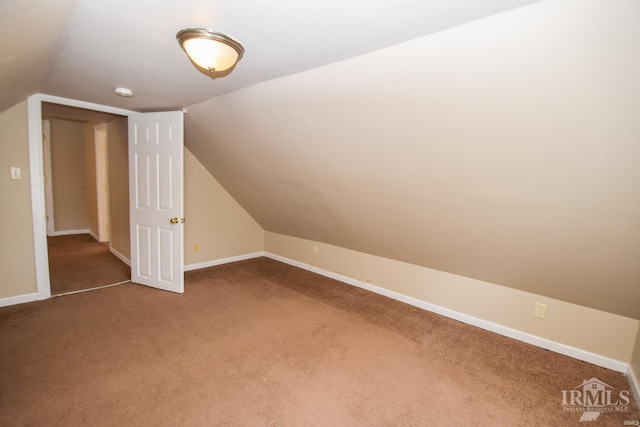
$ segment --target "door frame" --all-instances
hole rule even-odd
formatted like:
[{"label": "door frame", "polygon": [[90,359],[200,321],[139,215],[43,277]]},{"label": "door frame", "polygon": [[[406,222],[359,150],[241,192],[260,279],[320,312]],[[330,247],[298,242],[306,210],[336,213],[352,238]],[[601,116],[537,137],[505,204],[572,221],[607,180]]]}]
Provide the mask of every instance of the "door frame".
[{"label": "door frame", "polygon": [[107,123],[99,123],[94,126],[94,137],[96,172],[96,182],[98,229],[97,237],[99,242],[110,242],[110,232],[109,195],[110,191],[109,184],[109,170],[107,149],[108,139],[108,127]]},{"label": "door frame", "polygon": [[29,162],[32,215],[37,300],[50,298],[51,294],[47,242],[47,233],[45,201],[45,189],[43,159],[43,147],[42,138],[43,134],[42,121],[42,102],[46,102],[125,116],[136,114],[134,111],[92,103],[54,96],[43,94],[34,94],[27,98],[28,130]]},{"label": "door frame", "polygon": [[43,126],[43,146],[44,164],[45,190],[46,219],[47,229],[47,235],[49,236],[54,234],[55,230],[55,216],[53,200],[52,170],[51,153],[51,145],[50,120],[42,120]]}]

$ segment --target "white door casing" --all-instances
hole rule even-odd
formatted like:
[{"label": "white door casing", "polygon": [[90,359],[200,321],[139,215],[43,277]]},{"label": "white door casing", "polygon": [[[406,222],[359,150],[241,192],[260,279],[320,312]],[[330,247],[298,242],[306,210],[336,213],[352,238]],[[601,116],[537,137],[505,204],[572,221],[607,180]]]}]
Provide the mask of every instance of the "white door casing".
[{"label": "white door casing", "polygon": [[144,113],[129,115],[129,177],[130,199],[130,225],[132,282],[138,283],[169,291],[180,293],[184,292],[183,210],[183,111],[174,112]]},{"label": "white door casing", "polygon": [[51,298],[47,241],[44,168],[43,155],[43,136],[42,103],[46,102],[109,113],[128,117],[133,114],[139,114],[134,111],[66,98],[43,94],[34,94],[27,98],[29,169],[33,232],[36,289],[35,293],[23,295],[12,299],[13,304]]},{"label": "white door casing", "polygon": [[47,236],[51,236],[55,234],[54,219],[53,190],[52,181],[51,147],[50,120],[42,120],[43,148],[44,185],[45,187],[45,202],[46,222]]},{"label": "white door casing", "polygon": [[110,238],[109,223],[110,225],[109,210],[109,180],[108,176],[109,172],[107,147],[108,141],[108,127],[107,123],[101,123],[94,126],[95,163],[96,181],[98,232],[98,242],[109,242]]}]

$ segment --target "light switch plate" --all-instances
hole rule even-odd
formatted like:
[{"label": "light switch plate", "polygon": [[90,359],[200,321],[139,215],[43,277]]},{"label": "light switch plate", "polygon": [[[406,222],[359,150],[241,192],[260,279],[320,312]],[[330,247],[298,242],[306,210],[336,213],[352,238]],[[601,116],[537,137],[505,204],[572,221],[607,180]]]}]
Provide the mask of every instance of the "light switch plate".
[{"label": "light switch plate", "polygon": [[10,171],[11,179],[13,180],[17,180],[21,179],[21,168],[17,167],[10,167]]}]

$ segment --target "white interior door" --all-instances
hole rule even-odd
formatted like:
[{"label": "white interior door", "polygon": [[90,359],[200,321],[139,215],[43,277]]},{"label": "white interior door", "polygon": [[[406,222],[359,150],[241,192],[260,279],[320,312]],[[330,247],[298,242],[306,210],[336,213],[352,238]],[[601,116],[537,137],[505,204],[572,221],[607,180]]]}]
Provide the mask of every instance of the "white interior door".
[{"label": "white interior door", "polygon": [[129,115],[129,165],[130,209],[131,264],[132,282],[179,293],[184,292],[183,251],[183,112],[144,113]]}]

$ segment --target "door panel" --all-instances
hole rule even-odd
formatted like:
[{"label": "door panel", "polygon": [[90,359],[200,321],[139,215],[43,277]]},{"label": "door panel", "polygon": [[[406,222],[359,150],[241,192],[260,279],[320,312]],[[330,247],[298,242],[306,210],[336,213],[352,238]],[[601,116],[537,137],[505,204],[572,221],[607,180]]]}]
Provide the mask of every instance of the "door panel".
[{"label": "door panel", "polygon": [[142,113],[129,116],[130,201],[131,221],[131,246],[132,281],[161,289],[182,293],[184,289],[183,258],[183,198],[182,194],[183,182],[183,112],[164,112],[162,113]]},{"label": "door panel", "polygon": [[[153,272],[152,260],[151,237],[152,231],[151,227],[141,225],[137,225],[137,238],[138,242],[137,253],[137,260],[135,272],[138,277],[145,278],[149,280],[153,278],[152,272]],[[132,276],[133,274],[133,263],[132,265]]]},{"label": "door panel", "polygon": [[148,154],[135,153],[134,158],[135,170],[134,175],[136,194],[134,199],[136,208],[141,209],[151,209],[151,202],[150,198],[151,192],[150,159]]}]

